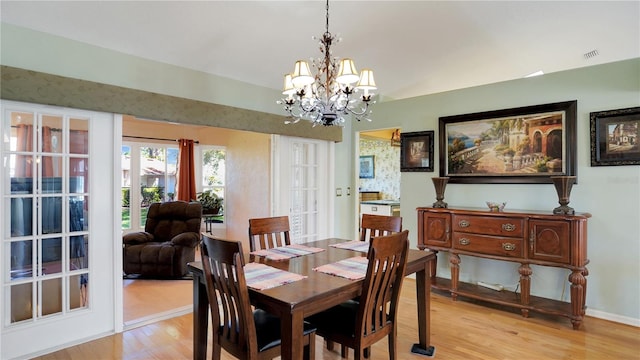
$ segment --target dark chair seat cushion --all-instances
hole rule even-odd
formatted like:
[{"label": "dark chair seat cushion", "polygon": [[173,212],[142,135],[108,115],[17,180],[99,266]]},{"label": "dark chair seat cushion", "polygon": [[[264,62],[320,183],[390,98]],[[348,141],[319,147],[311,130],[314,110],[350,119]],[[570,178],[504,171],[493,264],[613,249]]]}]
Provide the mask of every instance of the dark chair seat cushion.
[{"label": "dark chair seat cushion", "polygon": [[[263,351],[281,344],[281,331],[280,318],[269,313],[263,310],[256,309],[253,314],[256,326],[257,341],[258,347],[258,351],[262,352]],[[315,331],[315,327],[306,321],[304,324],[304,335],[307,335]]]},{"label": "dark chair seat cushion", "polygon": [[334,334],[338,333],[344,337],[355,337],[355,326],[359,303],[359,302],[350,300],[308,318],[309,322],[316,326],[319,335],[330,333]]}]

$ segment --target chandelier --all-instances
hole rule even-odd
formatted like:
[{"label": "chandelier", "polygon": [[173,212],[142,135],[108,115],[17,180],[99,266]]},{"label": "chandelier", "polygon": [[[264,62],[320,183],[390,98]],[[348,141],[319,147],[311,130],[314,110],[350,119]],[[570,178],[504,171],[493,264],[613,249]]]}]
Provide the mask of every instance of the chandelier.
[{"label": "chandelier", "polygon": [[[319,42],[322,57],[311,60],[311,64],[317,71],[314,76],[311,72],[308,61],[299,60],[295,64],[293,73],[285,74],[283,94],[287,97],[278,101],[289,115],[290,120],[285,121],[286,125],[304,120],[312,122],[314,127],[318,125],[329,126],[338,125],[343,126],[345,122],[345,117],[350,115],[359,121],[363,120],[372,121],[367,117],[372,113],[368,106],[375,103],[370,92],[377,89],[375,83],[372,69],[363,69],[359,76],[353,60],[348,58],[340,59],[332,56],[331,45],[341,41],[329,32],[329,1],[327,0],[326,7],[326,30]],[[357,95],[361,90],[363,95]]]}]

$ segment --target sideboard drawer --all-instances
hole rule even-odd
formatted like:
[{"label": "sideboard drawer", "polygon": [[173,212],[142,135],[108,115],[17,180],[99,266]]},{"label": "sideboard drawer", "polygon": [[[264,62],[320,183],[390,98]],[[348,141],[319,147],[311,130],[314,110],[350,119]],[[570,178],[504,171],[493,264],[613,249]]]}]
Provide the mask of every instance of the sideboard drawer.
[{"label": "sideboard drawer", "polygon": [[524,256],[523,245],[523,240],[515,238],[478,235],[459,232],[454,232],[453,235],[452,244],[454,249],[490,255],[520,258]]},{"label": "sideboard drawer", "polygon": [[452,230],[457,232],[478,233],[489,235],[493,235],[513,237],[518,237],[522,238],[524,235],[524,219],[511,217],[512,218],[502,217],[484,216],[462,215],[454,214],[452,220]]}]

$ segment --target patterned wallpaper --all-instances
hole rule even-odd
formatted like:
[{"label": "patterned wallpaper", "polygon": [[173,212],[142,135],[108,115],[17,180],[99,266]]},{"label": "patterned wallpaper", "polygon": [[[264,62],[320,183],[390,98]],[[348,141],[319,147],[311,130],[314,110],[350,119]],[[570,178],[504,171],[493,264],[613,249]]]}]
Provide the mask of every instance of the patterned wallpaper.
[{"label": "patterned wallpaper", "polygon": [[374,155],[375,173],[373,179],[359,179],[359,186],[361,191],[379,191],[381,194],[381,199],[388,200],[395,200],[400,199],[400,147],[392,147],[389,140],[378,140],[367,138],[360,138],[360,155]]}]

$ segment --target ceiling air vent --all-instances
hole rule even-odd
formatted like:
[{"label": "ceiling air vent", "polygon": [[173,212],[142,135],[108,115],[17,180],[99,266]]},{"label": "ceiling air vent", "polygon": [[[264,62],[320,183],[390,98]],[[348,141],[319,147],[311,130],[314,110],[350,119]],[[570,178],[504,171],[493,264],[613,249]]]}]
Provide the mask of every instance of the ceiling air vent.
[{"label": "ceiling air vent", "polygon": [[600,55],[599,54],[598,50],[593,50],[588,52],[583,55],[586,60],[588,60],[598,55]]}]

